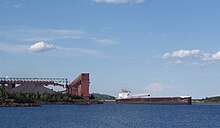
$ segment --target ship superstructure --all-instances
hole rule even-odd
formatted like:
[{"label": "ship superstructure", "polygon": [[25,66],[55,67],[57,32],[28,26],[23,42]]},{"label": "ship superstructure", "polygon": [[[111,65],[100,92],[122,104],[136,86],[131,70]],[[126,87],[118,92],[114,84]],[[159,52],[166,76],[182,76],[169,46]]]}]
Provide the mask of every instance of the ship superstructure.
[{"label": "ship superstructure", "polygon": [[121,93],[120,91],[118,98],[116,99],[121,99],[134,98],[146,98],[150,96],[149,94],[140,94],[132,95],[130,91],[124,90],[123,89]]}]

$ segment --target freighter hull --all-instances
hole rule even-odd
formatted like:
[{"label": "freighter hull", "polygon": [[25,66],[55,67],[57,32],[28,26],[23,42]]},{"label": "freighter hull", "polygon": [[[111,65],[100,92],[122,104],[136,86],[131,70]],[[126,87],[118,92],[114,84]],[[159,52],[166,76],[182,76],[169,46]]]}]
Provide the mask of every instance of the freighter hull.
[{"label": "freighter hull", "polygon": [[120,99],[116,99],[116,103],[121,104],[183,104],[190,105],[191,103],[191,97],[151,97],[147,98],[130,98]]}]

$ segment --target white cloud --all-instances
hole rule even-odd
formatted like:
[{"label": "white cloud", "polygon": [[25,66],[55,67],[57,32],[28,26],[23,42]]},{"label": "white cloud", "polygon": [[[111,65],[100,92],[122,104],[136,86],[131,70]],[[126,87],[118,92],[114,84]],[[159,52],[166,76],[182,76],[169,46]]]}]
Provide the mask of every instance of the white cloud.
[{"label": "white cloud", "polygon": [[211,56],[211,59],[214,60],[220,60],[220,51],[217,52]]},{"label": "white cloud", "polygon": [[145,1],[143,0],[90,0],[97,3],[113,4],[119,4],[132,3],[142,3]]},{"label": "white cloud", "polygon": [[201,60],[205,61],[209,61],[211,58],[211,54],[210,53],[206,53],[204,51],[200,57]]},{"label": "white cloud", "polygon": [[97,43],[101,45],[110,45],[117,44],[119,43],[115,40],[111,39],[107,39],[103,38],[105,39],[100,39],[96,40]]},{"label": "white cloud", "polygon": [[185,50],[181,49],[181,50],[170,52],[166,52],[168,53],[163,54],[161,58],[164,59],[183,59],[189,57],[190,57],[203,60],[204,61],[216,60],[220,60],[220,51],[217,52],[213,54],[206,52],[203,51],[198,49],[190,50]]},{"label": "white cloud", "polygon": [[168,53],[166,53],[162,55],[162,59],[167,59],[171,57],[171,54],[167,52]]},{"label": "white cloud", "polygon": [[36,43],[30,46],[29,51],[34,52],[43,52],[51,50],[56,48],[53,44],[49,44],[44,42],[39,42],[37,43]]},{"label": "white cloud", "polygon": [[197,49],[191,50],[187,50],[181,49],[181,50],[170,52],[168,52],[162,55],[161,58],[165,60],[168,60],[168,64],[177,65],[181,65],[179,64],[186,65],[203,66],[207,65],[220,60],[220,51],[219,51],[215,53],[211,53],[207,52]]},{"label": "white cloud", "polygon": [[173,58],[177,58],[192,57],[197,57],[200,53],[201,51],[197,49],[191,50],[187,50],[181,49],[181,50],[170,52],[172,53],[168,52],[166,53],[161,57],[164,59]]}]

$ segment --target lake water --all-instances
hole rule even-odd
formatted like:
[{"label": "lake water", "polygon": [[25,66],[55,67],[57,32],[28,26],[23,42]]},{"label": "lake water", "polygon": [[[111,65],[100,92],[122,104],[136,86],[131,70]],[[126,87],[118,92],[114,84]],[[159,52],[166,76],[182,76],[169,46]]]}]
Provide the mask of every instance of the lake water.
[{"label": "lake water", "polygon": [[41,107],[0,107],[0,127],[3,128],[220,128],[220,105],[159,105],[129,104],[125,105],[112,103],[107,103],[99,105],[44,105]]}]

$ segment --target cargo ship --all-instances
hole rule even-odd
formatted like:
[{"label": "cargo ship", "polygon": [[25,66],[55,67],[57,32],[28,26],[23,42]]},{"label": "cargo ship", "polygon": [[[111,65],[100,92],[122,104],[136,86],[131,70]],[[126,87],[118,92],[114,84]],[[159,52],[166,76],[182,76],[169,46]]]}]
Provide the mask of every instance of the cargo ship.
[{"label": "cargo ship", "polygon": [[122,92],[120,92],[118,98],[116,98],[116,103],[121,104],[174,104],[172,105],[178,104],[187,105],[191,105],[191,96],[185,96],[169,97],[152,97],[148,94],[141,94],[135,95],[131,95],[131,92],[130,91],[122,90]]}]

